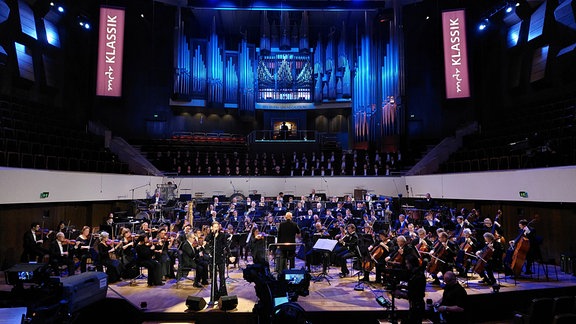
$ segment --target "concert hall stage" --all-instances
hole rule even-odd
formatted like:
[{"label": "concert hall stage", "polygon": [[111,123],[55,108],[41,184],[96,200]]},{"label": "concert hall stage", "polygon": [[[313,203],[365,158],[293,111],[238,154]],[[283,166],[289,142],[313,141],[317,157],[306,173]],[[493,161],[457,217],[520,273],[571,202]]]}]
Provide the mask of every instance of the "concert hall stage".
[{"label": "concert hall stage", "polygon": [[[169,280],[164,286],[154,287],[147,287],[145,279],[139,279],[136,286],[130,286],[128,282],[115,283],[109,286],[107,300],[122,299],[139,310],[144,301],[147,307],[141,310],[141,318],[144,323],[168,323],[180,322],[213,323],[222,320],[232,320],[236,323],[257,323],[256,318],[252,311],[257,300],[254,283],[250,283],[244,280],[242,270],[247,264],[242,260],[238,269],[230,268],[227,283],[228,295],[238,297],[238,305],[236,309],[226,312],[210,305],[202,311],[187,311],[186,300],[188,296],[199,296],[210,302],[210,287],[194,288],[191,280],[181,281],[178,289],[174,280]],[[525,311],[533,298],[546,296],[551,297],[567,295],[576,295],[576,277],[561,272],[559,267],[548,266],[549,280],[545,277],[542,267],[539,275],[514,280],[500,276],[500,292],[494,293],[492,287],[478,283],[479,277],[475,275],[466,282],[461,279],[469,295],[469,316],[475,323],[490,322],[501,323],[512,322],[514,311]],[[305,297],[299,296],[297,302],[306,312],[306,319],[312,323],[348,323],[360,320],[363,323],[375,323],[379,320],[389,321],[390,309],[381,306],[376,302],[376,297],[383,295],[387,298],[391,298],[387,291],[380,285],[372,284],[364,284],[361,290],[356,290],[358,282],[356,277],[338,278],[339,268],[330,267],[328,273],[334,279],[310,282],[309,295]],[[442,288],[428,284],[426,288],[426,297],[435,301],[442,296]],[[395,299],[396,310],[395,315],[402,317],[406,315],[408,308],[407,300]],[[318,274],[312,268],[312,276]],[[302,262],[297,259],[297,266]]]},{"label": "concert hall stage", "polygon": [[[212,323],[231,320],[235,323],[258,323],[253,309],[258,300],[256,296],[255,285],[244,280],[242,269],[250,264],[241,259],[239,268],[229,268],[227,286],[229,296],[236,296],[238,300],[237,309],[226,311],[220,310],[217,305],[209,305],[201,311],[189,311],[185,301],[190,296],[202,297],[208,304],[210,297],[210,286],[195,288],[191,280],[184,279],[176,286],[175,280],[168,280],[164,286],[148,287],[145,279],[137,279],[134,286],[128,281],[123,281],[109,285],[106,298],[87,307],[72,322],[83,322],[99,318],[104,314],[109,318],[124,323]],[[539,277],[535,275],[516,280],[500,276],[501,291],[495,293],[491,287],[478,283],[479,277],[475,275],[466,282],[460,279],[465,286],[469,296],[469,313],[473,323],[512,323],[514,311],[526,311],[531,299],[539,297],[552,297],[568,295],[576,295],[576,276],[562,273],[559,267],[548,266],[549,281],[541,271]],[[308,297],[299,296],[297,302],[305,311],[306,319],[312,323],[348,323],[352,322],[373,323],[389,321],[391,310],[378,304],[375,298],[382,295],[391,300],[389,293],[380,285],[369,283],[358,287],[357,277],[338,278],[339,269],[331,266],[328,273],[333,279],[310,282]],[[406,300],[395,299],[396,310],[393,314],[401,318],[407,314],[408,304]],[[442,289],[428,283],[426,289],[426,297],[435,301],[441,297]],[[2,289],[4,296],[8,296],[9,286],[2,282]],[[320,272],[320,268],[312,268],[312,277]],[[301,265],[303,261],[297,260],[297,266]]]}]

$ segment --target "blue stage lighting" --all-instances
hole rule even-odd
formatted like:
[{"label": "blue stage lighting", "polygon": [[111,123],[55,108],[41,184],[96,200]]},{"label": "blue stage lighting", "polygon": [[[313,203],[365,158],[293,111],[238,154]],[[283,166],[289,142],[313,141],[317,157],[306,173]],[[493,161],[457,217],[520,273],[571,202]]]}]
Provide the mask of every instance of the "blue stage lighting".
[{"label": "blue stage lighting", "polygon": [[64,8],[62,6],[58,6],[57,10],[59,11],[57,12],[63,13],[64,12]]},{"label": "blue stage lighting", "polygon": [[487,19],[483,19],[485,20],[482,20],[478,26],[478,30],[481,31],[485,30],[488,26],[489,24],[489,20]]}]

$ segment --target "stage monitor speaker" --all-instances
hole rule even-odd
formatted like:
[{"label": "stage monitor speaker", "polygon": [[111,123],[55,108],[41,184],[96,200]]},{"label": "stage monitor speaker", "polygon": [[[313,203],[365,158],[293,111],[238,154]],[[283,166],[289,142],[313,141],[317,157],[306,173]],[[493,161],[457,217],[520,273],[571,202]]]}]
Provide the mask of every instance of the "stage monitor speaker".
[{"label": "stage monitor speaker", "polygon": [[187,306],[189,310],[197,311],[202,310],[206,307],[206,302],[204,298],[195,296],[188,296],[186,302],[186,306]]},{"label": "stage monitor speaker", "polygon": [[222,310],[232,310],[236,308],[238,304],[238,300],[237,296],[222,296],[219,301],[219,308]]}]

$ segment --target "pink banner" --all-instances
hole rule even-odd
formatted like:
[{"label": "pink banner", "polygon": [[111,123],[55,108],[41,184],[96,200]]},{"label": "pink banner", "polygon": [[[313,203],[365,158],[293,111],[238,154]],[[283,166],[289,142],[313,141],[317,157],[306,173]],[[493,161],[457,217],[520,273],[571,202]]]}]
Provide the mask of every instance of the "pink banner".
[{"label": "pink banner", "polygon": [[96,94],[100,96],[105,96],[120,97],[122,90],[122,74],[123,46],[125,15],[124,9],[120,9],[101,7],[100,12],[99,39],[97,73],[97,89]]},{"label": "pink banner", "polygon": [[446,93],[447,99],[456,98],[466,98],[470,96],[466,36],[465,10],[457,10],[455,11],[444,11],[442,14],[442,24],[444,55]]}]

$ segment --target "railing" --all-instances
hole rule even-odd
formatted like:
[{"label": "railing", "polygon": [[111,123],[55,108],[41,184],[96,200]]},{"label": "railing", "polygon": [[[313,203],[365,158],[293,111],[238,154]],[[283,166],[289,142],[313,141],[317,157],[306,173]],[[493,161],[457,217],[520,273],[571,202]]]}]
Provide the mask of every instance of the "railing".
[{"label": "railing", "polygon": [[287,131],[286,132],[269,130],[257,130],[259,131],[254,131],[248,135],[248,143],[263,143],[276,142],[309,143],[313,143],[318,141],[318,136],[317,132],[313,130],[309,130]]}]

